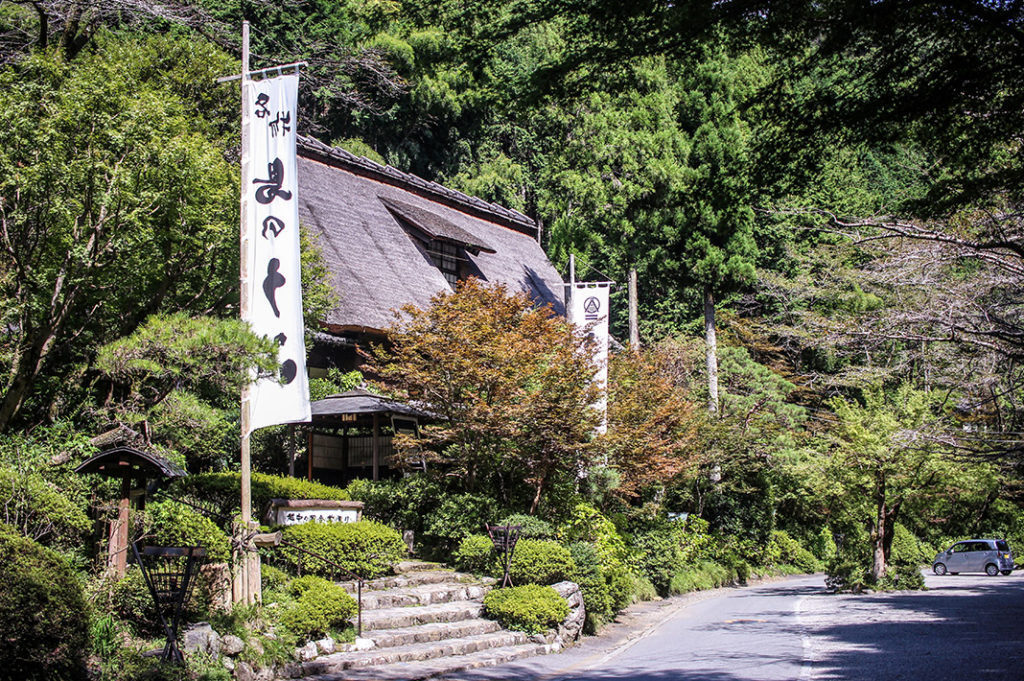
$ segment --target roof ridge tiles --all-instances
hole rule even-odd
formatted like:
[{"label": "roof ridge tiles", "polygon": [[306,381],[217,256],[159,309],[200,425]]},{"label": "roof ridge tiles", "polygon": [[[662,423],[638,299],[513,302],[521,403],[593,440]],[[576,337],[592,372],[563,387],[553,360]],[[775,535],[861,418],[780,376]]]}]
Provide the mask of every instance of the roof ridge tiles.
[{"label": "roof ridge tiles", "polygon": [[341,162],[351,167],[359,168],[381,179],[395,183],[399,187],[426,192],[438,198],[446,199],[455,208],[466,208],[497,219],[517,231],[528,230],[531,236],[536,234],[537,226],[534,220],[520,212],[450,188],[440,184],[357,155],[341,147],[331,146],[315,138],[299,135],[296,142],[300,148],[305,148],[323,157]]}]

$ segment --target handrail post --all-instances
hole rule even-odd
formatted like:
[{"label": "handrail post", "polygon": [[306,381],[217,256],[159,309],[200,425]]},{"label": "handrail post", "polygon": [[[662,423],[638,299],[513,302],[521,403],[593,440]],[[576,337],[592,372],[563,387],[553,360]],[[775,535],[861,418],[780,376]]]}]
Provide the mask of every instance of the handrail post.
[{"label": "handrail post", "polygon": [[362,591],[363,581],[361,577],[357,580],[357,637],[361,638],[362,634]]}]

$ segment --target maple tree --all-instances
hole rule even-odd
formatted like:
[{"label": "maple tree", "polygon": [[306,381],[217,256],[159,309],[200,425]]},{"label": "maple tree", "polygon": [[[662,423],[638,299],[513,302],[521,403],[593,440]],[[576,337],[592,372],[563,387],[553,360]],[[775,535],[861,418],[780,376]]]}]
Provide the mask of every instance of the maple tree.
[{"label": "maple tree", "polygon": [[706,418],[694,402],[687,398],[687,393],[671,380],[669,372],[662,369],[653,353],[624,352],[614,356],[609,366],[609,429],[596,444],[607,453],[609,464],[620,474],[620,485],[616,493],[631,498],[652,484],[666,484],[698,464],[703,449],[700,445],[700,432]]},{"label": "maple tree", "polygon": [[591,345],[570,323],[545,307],[537,307],[525,293],[510,293],[506,287],[470,279],[460,284],[457,291],[435,294],[428,309],[406,306],[387,331],[388,347],[375,347],[366,367],[381,378],[386,389],[424,406],[439,417],[436,423],[423,428],[419,440],[397,438],[398,457],[416,455],[445,466],[448,475],[462,477],[467,491],[489,490],[505,503],[529,505],[531,514],[555,490],[573,489],[577,474],[589,466],[591,436],[600,415],[591,406],[597,401]]}]

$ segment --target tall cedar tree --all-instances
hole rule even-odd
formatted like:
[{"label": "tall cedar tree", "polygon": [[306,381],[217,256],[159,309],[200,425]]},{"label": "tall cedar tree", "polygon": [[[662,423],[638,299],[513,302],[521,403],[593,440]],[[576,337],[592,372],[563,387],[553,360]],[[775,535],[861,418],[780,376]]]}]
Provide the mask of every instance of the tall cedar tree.
[{"label": "tall cedar tree", "polygon": [[471,279],[460,284],[457,291],[437,293],[426,310],[407,305],[388,332],[388,348],[376,347],[367,367],[381,377],[387,387],[403,397],[423,404],[440,418],[436,424],[423,429],[421,440],[401,443],[402,454],[416,453],[445,466],[451,475],[461,476],[470,490],[496,491],[507,499],[526,483],[531,514],[535,512],[548,491],[573,483],[577,474],[589,465],[591,435],[599,418],[592,406],[597,397],[591,346],[570,324],[547,308],[537,308],[524,293],[511,294],[505,287]]}]

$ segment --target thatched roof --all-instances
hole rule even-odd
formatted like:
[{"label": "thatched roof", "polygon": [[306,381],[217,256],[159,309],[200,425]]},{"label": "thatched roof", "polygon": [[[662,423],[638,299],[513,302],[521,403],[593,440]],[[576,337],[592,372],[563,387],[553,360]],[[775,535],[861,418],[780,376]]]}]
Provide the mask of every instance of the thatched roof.
[{"label": "thatched roof", "polygon": [[426,251],[425,241],[440,239],[464,249],[465,267],[475,277],[529,293],[539,303],[551,305],[557,313],[564,314],[564,283],[537,242],[537,225],[525,215],[449,189],[308,138],[298,138],[299,219],[316,236],[341,303],[326,319],[330,331],[385,329],[395,320],[391,311],[409,303],[425,308],[434,294],[450,287]]},{"label": "thatched roof", "polygon": [[407,416],[430,417],[430,413],[401,402],[394,401],[361,388],[357,388],[343,393],[331,395],[323,399],[311,402],[312,417],[314,421],[332,418],[347,414],[365,415],[380,414],[395,414]]}]

